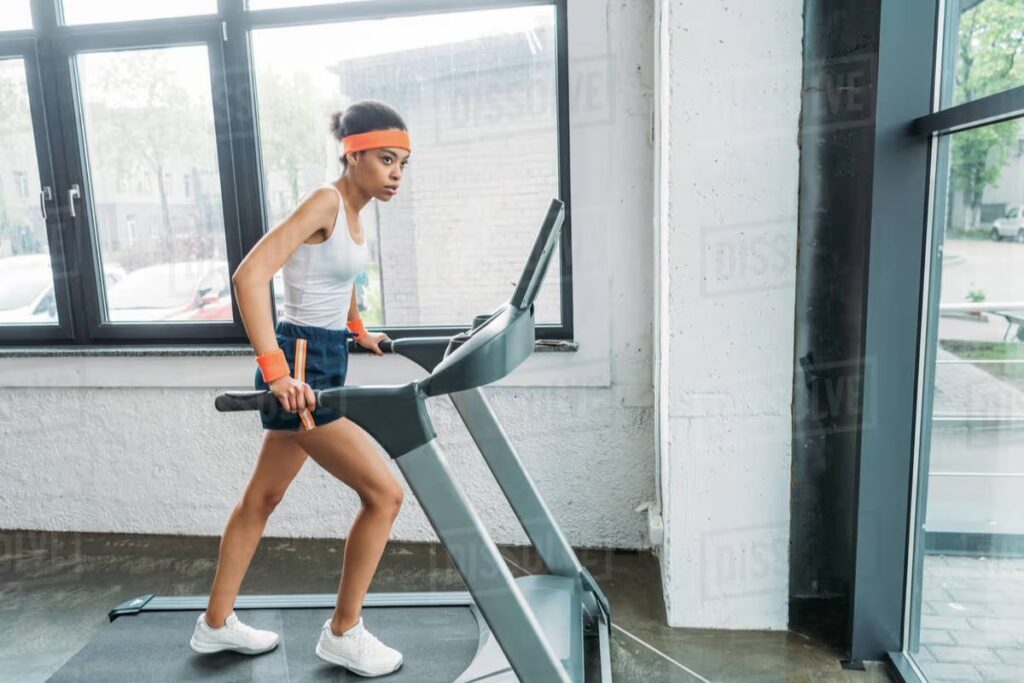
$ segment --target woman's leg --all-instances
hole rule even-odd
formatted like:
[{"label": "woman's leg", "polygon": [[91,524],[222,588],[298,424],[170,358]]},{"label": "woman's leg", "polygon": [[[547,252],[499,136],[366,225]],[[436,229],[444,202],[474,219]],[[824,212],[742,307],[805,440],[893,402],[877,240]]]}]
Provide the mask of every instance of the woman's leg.
[{"label": "woman's leg", "polygon": [[358,425],[345,417],[296,436],[298,443],[320,466],[353,489],[360,497],[362,506],[351,528],[345,546],[342,573],[336,607],[332,620],[332,633],[339,635],[358,622],[366,594],[388,539],[392,525],[400,509],[404,494],[402,487],[369,437]]},{"label": "woman's leg", "polygon": [[220,628],[231,613],[242,581],[263,533],[267,520],[307,458],[307,454],[295,439],[295,433],[283,430],[266,430],[258,462],[243,497],[233,510],[221,540],[218,564],[205,617],[211,627]]}]

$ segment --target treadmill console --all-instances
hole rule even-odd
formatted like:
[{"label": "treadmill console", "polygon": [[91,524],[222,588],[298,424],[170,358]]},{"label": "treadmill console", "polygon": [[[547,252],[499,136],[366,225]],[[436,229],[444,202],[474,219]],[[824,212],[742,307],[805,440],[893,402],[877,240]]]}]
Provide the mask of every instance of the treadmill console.
[{"label": "treadmill console", "polygon": [[533,353],[535,339],[534,324],[534,302],[559,236],[564,217],[564,203],[553,198],[512,298],[488,316],[476,316],[471,330],[458,334],[451,338],[444,358],[434,369],[429,378],[423,380],[421,387],[428,397],[465,390],[493,382],[507,375]]}]

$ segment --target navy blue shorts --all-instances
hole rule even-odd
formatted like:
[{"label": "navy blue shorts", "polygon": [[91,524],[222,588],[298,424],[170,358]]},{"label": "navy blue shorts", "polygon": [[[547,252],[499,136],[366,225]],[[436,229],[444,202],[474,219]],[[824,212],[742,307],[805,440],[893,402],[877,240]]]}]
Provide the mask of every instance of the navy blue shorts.
[{"label": "navy blue shorts", "polygon": [[[278,345],[283,350],[292,376],[302,380],[315,389],[325,389],[344,385],[347,373],[349,352],[347,342],[356,335],[347,329],[335,330],[320,327],[300,325],[282,320],[277,323],[275,331]],[[277,401],[267,410],[260,410],[260,416],[264,429],[280,429],[296,431],[300,428],[312,429],[343,417],[340,413],[317,405],[314,411],[289,412]],[[263,379],[261,370],[257,367],[255,374],[255,389],[266,391],[269,387]],[[297,357],[300,363],[296,367]]]}]

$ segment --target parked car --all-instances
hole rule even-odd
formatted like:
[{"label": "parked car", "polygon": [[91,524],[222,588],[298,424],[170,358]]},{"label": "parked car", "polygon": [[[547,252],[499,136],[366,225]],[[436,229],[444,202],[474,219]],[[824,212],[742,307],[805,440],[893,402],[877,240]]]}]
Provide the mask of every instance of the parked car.
[{"label": "parked car", "polygon": [[991,237],[995,241],[999,241],[1005,238],[1011,238],[1020,243],[1024,243],[1024,205],[1013,205],[1008,208],[1004,217],[995,220],[990,233]]},{"label": "parked car", "polygon": [[[204,320],[232,320],[232,300],[233,288],[229,285],[225,291],[216,296],[208,295],[203,305],[185,316],[187,319]],[[274,303],[278,319],[283,315],[283,300],[284,294],[283,281],[280,270],[273,280]]]},{"label": "parked car", "polygon": [[[20,255],[0,258],[0,324],[48,324],[57,321],[57,314],[50,254]],[[126,275],[125,269],[118,262],[104,263],[106,282],[108,288],[114,285]]]},{"label": "parked car", "polygon": [[38,318],[36,312],[41,298],[49,287],[52,291],[52,274],[49,254],[38,254],[11,256],[0,259],[0,322],[13,323],[36,322]]},{"label": "parked car", "polygon": [[[182,321],[203,320],[231,321],[232,292],[227,262],[210,260],[158,264],[127,273],[118,263],[104,263],[108,312],[110,322]],[[48,324],[58,320],[49,253],[0,258],[0,325],[17,323]],[[283,288],[279,275],[275,279],[275,302],[279,317],[283,307]]]},{"label": "parked car", "polygon": [[157,264],[132,271],[107,292],[108,315],[111,322],[134,322],[206,319],[231,319],[229,304],[226,315],[216,313],[225,300],[230,298],[230,280],[226,261],[207,260]]}]

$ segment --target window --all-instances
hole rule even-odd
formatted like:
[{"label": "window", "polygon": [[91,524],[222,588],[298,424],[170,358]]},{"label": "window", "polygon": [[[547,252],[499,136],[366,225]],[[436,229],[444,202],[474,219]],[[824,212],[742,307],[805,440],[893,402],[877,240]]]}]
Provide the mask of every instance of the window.
[{"label": "window", "polygon": [[49,287],[45,295],[40,300],[33,312],[33,316],[46,317],[52,319],[56,319],[56,306],[53,288]]},{"label": "window", "polygon": [[[285,217],[312,187],[340,174],[338,147],[328,134],[329,114],[360,98],[380,99],[396,107],[409,127],[414,147],[397,200],[368,204],[361,218],[374,261],[367,274],[365,319],[368,324],[409,327],[465,324],[508,297],[510,282],[517,277],[551,198],[559,195],[555,27],[554,7],[543,6],[256,30],[252,34],[266,198],[283,197],[266,203],[270,227]],[[561,322],[558,256],[554,257],[535,309],[538,323]]]},{"label": "window", "polygon": [[[205,45],[157,49],[83,54],[78,59],[85,118],[85,131],[92,173],[98,180],[93,199],[99,215],[117,216],[118,198],[104,191],[103,178],[121,168],[131,168],[138,181],[132,203],[146,218],[146,231],[140,235],[134,219],[129,228],[129,250],[101,254],[104,261],[113,260],[133,270],[165,265],[174,273],[197,261],[223,260],[226,248],[219,193],[201,199],[214,205],[213,226],[204,223],[201,201],[177,202],[170,193],[171,169],[198,168],[217,175],[213,107],[207,82],[208,57]],[[109,320],[178,320],[178,316],[141,318],[140,308],[132,298],[133,313],[109,311]],[[95,227],[98,233],[117,230],[117,225],[101,219]],[[183,284],[168,291],[179,292]]]},{"label": "window", "polygon": [[[1013,120],[942,137],[940,152],[945,175],[936,179],[936,230],[945,229],[934,237],[942,242],[942,266],[937,267],[938,304],[929,312],[938,318],[937,346],[933,350],[933,393],[927,456],[922,458],[920,512],[925,530],[915,575],[919,576],[919,646],[913,653],[926,677],[939,679],[954,663],[983,675],[983,659],[974,667],[959,660],[960,648],[946,646],[939,640],[949,637],[1008,658],[1003,675],[1024,681],[1023,643],[1002,642],[999,617],[1003,612],[1003,596],[1024,562],[999,558],[1024,539],[1024,516],[1020,503],[1024,490],[1019,427],[1024,418],[1024,296],[1019,275],[1024,269],[1024,226],[1011,219],[979,224],[977,206],[981,199],[1007,193],[1013,201],[1024,201],[1024,188],[1004,180],[1024,175],[1024,159],[1005,155],[1022,133],[1021,121]],[[958,547],[953,540],[970,538],[970,545]],[[954,613],[961,619],[952,625],[948,617]],[[1017,675],[1008,674],[1017,661]],[[1007,216],[1016,217],[1014,206]]]},{"label": "window", "polygon": [[[1007,0],[958,3],[916,3],[911,11],[883,9],[878,131],[906,131],[876,143],[875,203],[872,214],[869,314],[864,355],[874,374],[865,388],[889,414],[862,431],[871,465],[861,470],[860,491],[885,491],[885,504],[858,518],[863,529],[874,523],[875,554],[861,578],[867,597],[860,606],[878,632],[901,633],[897,651],[890,654],[905,681],[1024,679],[1024,643],[1015,620],[1021,611],[1006,599],[1020,588],[1024,542],[1024,468],[1019,439],[1024,417],[1024,228],[1019,216],[1024,197],[1024,159],[1017,153],[1024,140],[1024,69],[1024,6]],[[936,9],[947,10],[936,36],[905,29],[934,24]],[[903,585],[903,603],[887,599],[891,586]],[[905,539],[907,555],[892,552],[892,539]],[[886,183],[897,176],[920,178],[904,184]],[[938,64],[918,57],[932,49]],[[885,524],[869,518],[885,509]],[[900,524],[889,524],[889,513],[898,516]],[[905,303],[914,297],[920,310]],[[886,453],[884,441],[896,444]]]},{"label": "window", "polygon": [[[36,302],[54,284],[45,224],[36,201],[30,197],[30,188],[38,191],[39,183],[35,138],[30,109],[25,64],[21,59],[0,59],[0,180],[0,227],[0,327],[25,324],[48,324],[33,313]],[[11,177],[14,198],[4,196],[3,187]]]},{"label": "window", "polygon": [[[171,263],[160,263],[134,270],[108,290],[109,320],[123,322],[187,320],[195,319],[200,308],[200,283],[209,281],[211,273],[227,273],[227,263],[222,261],[183,261]],[[223,317],[222,312],[218,312],[218,317]]]},{"label": "window", "polygon": [[[356,282],[357,303],[368,325],[383,326],[392,337],[452,334],[508,297],[550,201],[568,193],[567,118],[558,103],[568,101],[565,52],[557,45],[564,1],[499,8],[480,0],[481,9],[424,13],[412,3],[387,4],[395,15],[367,21],[363,0],[184,0],[172,4],[124,0],[53,0],[57,12],[37,12],[48,40],[36,43],[3,30],[27,26],[29,1],[11,1],[0,22],[0,75],[0,186],[8,199],[0,212],[0,257],[49,254],[56,274],[54,330],[0,324],[0,344],[135,344],[245,343],[247,331],[232,311],[230,276],[243,256],[316,185],[339,175],[338,144],[329,134],[328,115],[360,98],[377,98],[392,104],[406,119],[417,147],[396,202],[371,201],[359,217],[371,251],[371,266]],[[551,265],[535,314],[544,337],[571,338],[571,280],[562,278],[560,254]],[[76,250],[49,241],[75,234]],[[275,309],[280,313],[281,279],[274,278]],[[254,83],[228,80],[249,70]]]},{"label": "window", "polygon": [[24,199],[29,196],[28,175],[25,171],[14,171],[13,174],[15,193],[18,198]]},{"label": "window", "polygon": [[0,324],[36,323],[34,312],[37,303],[48,290],[52,291],[53,280],[49,254],[11,256],[0,259]]},{"label": "window", "polygon": [[946,52],[953,56],[944,75],[944,106],[959,104],[997,93],[1024,84],[1024,5],[1014,0],[985,0],[979,1],[945,3],[947,13]]},{"label": "window", "polygon": [[345,2],[365,2],[370,0],[248,0],[249,9],[256,10],[278,8],[290,8],[316,5],[339,4]]},{"label": "window", "polygon": [[137,2],[129,0],[62,0],[65,24],[85,24],[107,22],[116,22],[204,14],[217,14],[216,0],[176,0],[172,2]]},{"label": "window", "polygon": [[32,24],[29,0],[5,0],[3,10],[0,14],[0,31],[5,31],[31,29]]}]

